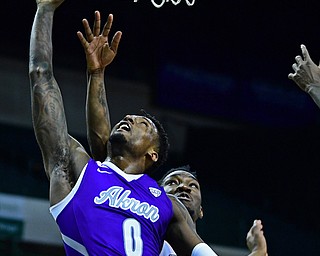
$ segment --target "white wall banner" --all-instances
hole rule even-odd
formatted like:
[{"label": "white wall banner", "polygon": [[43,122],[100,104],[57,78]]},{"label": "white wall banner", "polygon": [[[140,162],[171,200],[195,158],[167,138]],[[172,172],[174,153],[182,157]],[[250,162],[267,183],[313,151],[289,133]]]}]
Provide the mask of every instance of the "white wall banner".
[{"label": "white wall banner", "polygon": [[49,212],[49,201],[38,199],[19,196],[0,193],[0,239],[16,238],[27,242],[42,243],[56,245],[62,245],[61,235],[55,222]]}]

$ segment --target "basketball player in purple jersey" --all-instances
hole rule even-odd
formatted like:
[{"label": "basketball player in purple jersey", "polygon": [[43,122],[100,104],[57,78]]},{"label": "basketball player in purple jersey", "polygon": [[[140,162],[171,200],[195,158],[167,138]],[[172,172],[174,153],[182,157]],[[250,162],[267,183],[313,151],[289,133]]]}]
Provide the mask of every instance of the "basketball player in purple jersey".
[{"label": "basketball player in purple jersey", "polygon": [[[162,163],[166,157],[168,145],[167,138],[160,123],[151,116],[128,115],[106,133],[104,139],[107,139],[107,156],[103,163],[92,160],[81,144],[68,134],[66,118],[61,93],[53,72],[52,63],[52,30],[54,13],[63,0],[37,0],[37,9],[32,28],[30,41],[29,70],[32,100],[32,114],[34,130],[42,155],[45,169],[50,185],[49,198],[51,206],[50,210],[60,229],[67,255],[91,255],[95,256],[112,255],[150,256],[159,255],[165,237],[179,255],[216,255],[209,246],[205,244],[192,227],[192,220],[183,204],[175,197],[166,195],[164,191],[147,173]],[[88,79],[89,87],[101,83],[105,68],[115,57],[121,36],[121,31],[115,34],[109,46],[108,35],[111,28],[113,18],[111,14],[99,37],[95,35],[91,42],[86,41],[80,32],[78,35],[86,53],[89,75]]]},{"label": "basketball player in purple jersey", "polygon": [[[104,136],[110,131],[110,121],[103,76],[100,76],[100,80],[96,80],[95,83],[88,84],[87,107],[87,120],[88,140],[93,158],[103,161],[107,155],[107,149],[105,145],[108,139]],[[184,168],[177,168],[172,170],[173,172],[165,176],[160,183],[165,189],[167,193],[177,196],[186,207],[192,219],[192,225],[195,230],[195,222],[203,216],[201,201],[201,197],[200,186],[197,180],[193,174],[189,172],[187,168],[183,167]],[[256,220],[247,235],[247,244],[252,256],[255,255],[267,255],[266,242],[263,234],[261,220]],[[89,25],[88,21],[84,18],[83,23],[86,37],[86,41],[83,37],[82,33],[78,32],[79,37],[85,49],[88,44],[94,42],[95,38],[99,37],[100,32],[101,20],[99,12],[95,12],[95,20],[92,31]],[[176,255],[171,246],[166,241],[160,255],[163,256]],[[90,62],[90,58],[87,57],[88,65],[88,71],[92,65]],[[179,198],[183,189],[183,195],[189,198]],[[96,69],[100,69],[99,65],[97,65]],[[178,186],[178,180],[180,181]]]}]

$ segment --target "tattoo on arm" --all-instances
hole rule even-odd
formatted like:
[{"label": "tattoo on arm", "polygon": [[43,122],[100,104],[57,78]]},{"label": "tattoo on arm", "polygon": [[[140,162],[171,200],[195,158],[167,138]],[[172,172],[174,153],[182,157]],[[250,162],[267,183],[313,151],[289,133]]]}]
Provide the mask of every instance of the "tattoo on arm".
[{"label": "tattoo on arm", "polygon": [[70,143],[67,131],[67,127],[61,94],[56,82],[52,79],[47,83],[40,86],[35,85],[33,89],[33,116],[34,128],[37,140],[42,152],[43,157],[45,161],[47,175],[50,177],[51,173],[49,173],[59,165],[63,170],[69,165],[70,153]]}]

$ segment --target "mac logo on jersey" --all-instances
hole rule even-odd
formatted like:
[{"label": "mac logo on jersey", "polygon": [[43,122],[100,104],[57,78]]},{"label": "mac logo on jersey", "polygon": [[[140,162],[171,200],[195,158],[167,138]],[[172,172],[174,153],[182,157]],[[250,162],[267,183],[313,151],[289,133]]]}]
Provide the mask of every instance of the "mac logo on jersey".
[{"label": "mac logo on jersey", "polygon": [[149,190],[156,198],[160,196],[161,194],[161,190],[157,189],[158,188],[149,187]]}]

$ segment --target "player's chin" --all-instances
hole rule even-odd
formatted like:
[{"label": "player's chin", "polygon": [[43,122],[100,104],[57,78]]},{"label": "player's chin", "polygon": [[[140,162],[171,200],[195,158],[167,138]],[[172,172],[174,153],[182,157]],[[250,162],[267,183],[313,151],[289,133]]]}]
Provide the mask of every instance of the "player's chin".
[{"label": "player's chin", "polygon": [[113,132],[110,136],[109,141],[111,144],[123,143],[127,142],[127,140],[123,132],[119,131],[117,131]]}]

